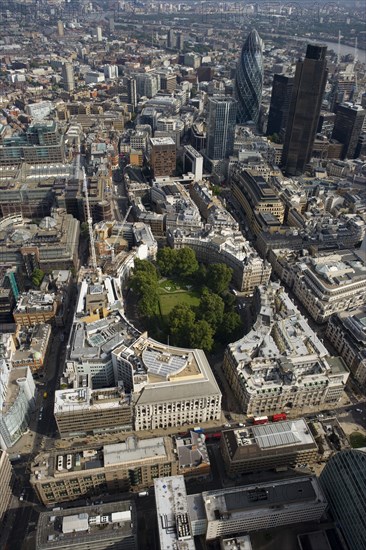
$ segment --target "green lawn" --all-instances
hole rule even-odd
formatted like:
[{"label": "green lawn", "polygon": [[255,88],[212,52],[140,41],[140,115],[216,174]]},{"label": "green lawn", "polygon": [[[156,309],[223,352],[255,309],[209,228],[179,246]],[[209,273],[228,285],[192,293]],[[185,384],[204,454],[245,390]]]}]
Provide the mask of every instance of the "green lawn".
[{"label": "green lawn", "polygon": [[178,282],[176,282],[170,279],[159,281],[159,304],[161,315],[165,322],[171,310],[178,304],[184,304],[190,306],[198,306],[200,301],[200,293],[193,289],[187,287]]}]

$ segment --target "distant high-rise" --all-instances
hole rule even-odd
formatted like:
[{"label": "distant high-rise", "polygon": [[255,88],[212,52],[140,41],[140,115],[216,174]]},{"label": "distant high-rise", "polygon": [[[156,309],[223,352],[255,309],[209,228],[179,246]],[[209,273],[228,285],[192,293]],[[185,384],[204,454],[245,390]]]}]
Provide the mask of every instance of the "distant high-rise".
[{"label": "distant high-rise", "polygon": [[127,77],[127,94],[128,102],[132,107],[132,111],[134,112],[137,105],[137,93],[136,82],[135,78],[131,77]]},{"label": "distant high-rise", "polygon": [[353,550],[365,550],[366,544],[366,454],[364,449],[351,449],[341,451],[337,453],[329,460],[320,476],[320,482],[326,497],[333,517],[345,538],[347,543],[347,547]]},{"label": "distant high-rise", "polygon": [[235,94],[238,101],[238,108],[237,119],[238,123],[246,123],[252,121],[257,124],[259,117],[263,83],[263,42],[256,30],[252,30],[248,36],[243,46],[237,66],[235,85]]},{"label": "distant high-rise", "polygon": [[70,63],[64,63],[62,67],[62,75],[64,88],[68,91],[71,92],[73,91],[75,87],[74,74],[73,65]]},{"label": "distant high-rise", "polygon": [[270,136],[274,134],[282,134],[284,135],[287,123],[291,98],[293,87],[294,78],[292,77],[280,74],[274,74],[271,99],[267,128],[267,135]]},{"label": "distant high-rise", "polygon": [[328,71],[326,64],[326,46],[308,45],[305,59],[297,62],[294,84],[289,113],[281,162],[285,173],[290,176],[295,176],[303,173],[306,165],[310,160],[318,123]]},{"label": "distant high-rise", "polygon": [[169,29],[167,36],[167,47],[170,48],[176,48],[176,37],[175,32],[173,29]]},{"label": "distant high-rise", "polygon": [[219,160],[227,158],[233,154],[234,141],[235,135],[235,127],[238,103],[235,99],[228,97],[215,96],[209,99],[208,117],[207,124],[207,156],[212,160]]},{"label": "distant high-rise", "polygon": [[357,143],[360,136],[365,118],[365,111],[361,105],[354,105],[350,103],[344,103],[337,106],[332,138],[343,144],[342,159],[347,158],[354,158],[356,154]]},{"label": "distant high-rise", "polygon": [[96,33],[97,41],[100,42],[101,42],[103,37],[102,34],[102,29],[99,25],[96,29]]},{"label": "distant high-rise", "polygon": [[60,19],[57,24],[57,30],[59,38],[64,36],[64,25],[62,21]]}]

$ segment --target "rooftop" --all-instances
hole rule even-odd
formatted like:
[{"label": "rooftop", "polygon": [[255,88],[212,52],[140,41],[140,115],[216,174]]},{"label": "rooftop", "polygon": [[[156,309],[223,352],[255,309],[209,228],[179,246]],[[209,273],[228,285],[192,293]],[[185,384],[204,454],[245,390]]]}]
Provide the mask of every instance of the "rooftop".
[{"label": "rooftop", "polygon": [[111,503],[95,506],[87,506],[63,510],[59,509],[41,513],[39,520],[37,531],[37,549],[57,547],[61,540],[64,545],[68,544],[72,547],[76,547],[79,541],[94,543],[98,540],[103,541],[110,539],[118,541],[122,539],[136,536],[135,508],[132,501],[120,501],[115,503]]},{"label": "rooftop", "polygon": [[160,547],[165,550],[193,550],[196,548],[190,526],[189,520],[187,499],[184,476],[161,477],[154,480],[155,496],[158,520],[160,543]]},{"label": "rooftop", "polygon": [[268,510],[278,506],[295,507],[305,502],[314,502],[325,501],[324,497],[315,477],[304,477],[302,478],[295,478],[268,483],[262,483],[254,485],[250,485],[234,488],[229,488],[218,491],[211,491],[202,493],[208,521],[213,521],[219,519],[231,519],[240,518],[244,515],[256,515],[260,509],[262,514],[267,508]]}]

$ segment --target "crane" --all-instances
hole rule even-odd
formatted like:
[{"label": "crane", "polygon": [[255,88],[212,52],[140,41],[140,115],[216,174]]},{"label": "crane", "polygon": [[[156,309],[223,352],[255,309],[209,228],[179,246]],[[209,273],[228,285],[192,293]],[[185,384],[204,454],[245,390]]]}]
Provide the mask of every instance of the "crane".
[{"label": "crane", "polygon": [[87,213],[87,221],[89,233],[92,262],[93,271],[97,274],[97,264],[95,247],[95,243],[93,231],[93,223],[90,208],[88,192],[88,188],[87,179],[84,166],[82,169],[83,173],[83,188],[85,196],[86,205]]},{"label": "crane", "polygon": [[118,231],[117,235],[112,245],[111,244],[112,249],[111,254],[111,259],[113,263],[115,259],[115,247],[118,239],[122,231],[129,214],[132,208],[132,206],[130,206],[127,211],[125,216]]}]

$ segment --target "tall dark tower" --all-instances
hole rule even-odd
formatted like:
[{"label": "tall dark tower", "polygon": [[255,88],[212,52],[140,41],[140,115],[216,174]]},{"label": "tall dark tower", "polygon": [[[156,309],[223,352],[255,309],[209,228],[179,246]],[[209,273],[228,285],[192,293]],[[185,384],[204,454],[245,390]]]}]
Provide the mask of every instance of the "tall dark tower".
[{"label": "tall dark tower", "polygon": [[266,135],[270,136],[274,134],[280,134],[284,135],[286,129],[289,112],[290,103],[293,89],[294,78],[292,77],[280,74],[274,74],[271,99]]},{"label": "tall dark tower", "polygon": [[332,138],[343,144],[342,159],[347,158],[355,158],[358,141],[362,130],[365,117],[365,111],[361,105],[354,105],[350,103],[345,103],[337,106],[335,121],[332,134]]},{"label": "tall dark tower", "polygon": [[328,71],[326,65],[326,46],[308,45],[305,59],[297,62],[294,84],[289,113],[282,156],[282,164],[285,174],[291,176],[301,175],[304,171],[306,165],[310,160],[318,122]]},{"label": "tall dark tower", "polygon": [[235,85],[235,96],[238,101],[238,105],[237,122],[241,124],[251,122],[258,123],[262,95],[263,81],[263,42],[256,30],[252,30],[248,36],[243,46],[237,66]]}]

